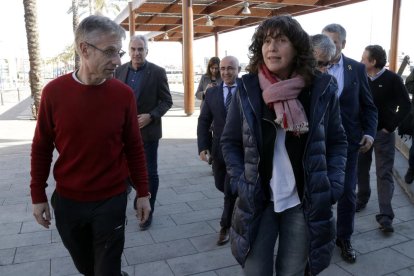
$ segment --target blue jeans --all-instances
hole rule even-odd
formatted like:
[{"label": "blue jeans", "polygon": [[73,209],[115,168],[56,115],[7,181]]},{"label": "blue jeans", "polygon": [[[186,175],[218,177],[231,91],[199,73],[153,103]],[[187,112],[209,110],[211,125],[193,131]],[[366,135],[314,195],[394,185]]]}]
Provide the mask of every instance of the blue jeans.
[{"label": "blue jeans", "polygon": [[[309,247],[309,242],[308,227],[306,223],[301,205],[291,208],[280,213],[275,213],[273,202],[263,212],[257,236],[251,248],[245,264],[244,270],[245,276],[273,276],[273,265],[278,276],[293,275],[301,276],[305,275],[305,270],[307,262]],[[279,243],[275,265],[274,265],[274,248],[279,235]]]},{"label": "blue jeans", "polygon": [[154,206],[156,198],[159,185],[158,166],[158,152],[159,140],[155,140],[157,141],[144,142],[144,147],[146,158],[148,175],[149,179],[149,190],[151,194],[150,203],[152,211],[153,213],[154,209]]}]

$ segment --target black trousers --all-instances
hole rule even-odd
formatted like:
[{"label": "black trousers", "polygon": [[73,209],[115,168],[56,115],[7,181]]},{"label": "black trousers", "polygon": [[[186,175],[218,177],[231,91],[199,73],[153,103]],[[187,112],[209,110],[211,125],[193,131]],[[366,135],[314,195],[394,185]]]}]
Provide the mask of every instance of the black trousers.
[{"label": "black trousers", "polygon": [[231,189],[230,184],[230,180],[227,174],[226,167],[224,160],[217,158],[213,158],[213,162],[212,166],[216,188],[224,194],[224,203],[223,210],[220,222],[220,226],[224,228],[231,228],[232,216],[233,212],[237,195],[233,195]]},{"label": "black trousers", "polygon": [[108,276],[121,275],[121,257],[123,250],[125,239],[125,214],[127,202],[127,196],[126,192],[105,200],[92,202],[80,202],[61,197],[55,191],[52,196],[51,200],[55,215],[56,225],[64,245],[68,250],[79,272],[88,276],[96,275],[103,276]]}]

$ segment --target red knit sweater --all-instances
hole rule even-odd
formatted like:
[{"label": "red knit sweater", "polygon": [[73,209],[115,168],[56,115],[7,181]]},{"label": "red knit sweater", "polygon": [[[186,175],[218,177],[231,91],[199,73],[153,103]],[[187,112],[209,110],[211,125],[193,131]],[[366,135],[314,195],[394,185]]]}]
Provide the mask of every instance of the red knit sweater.
[{"label": "red knit sweater", "polygon": [[69,199],[80,201],[93,201],[107,199],[126,190],[125,179],[130,175],[137,188],[138,195],[142,197],[148,195],[148,179],[143,146],[137,120],[136,102],[132,90],[126,85],[115,79],[107,80],[99,85],[83,85],[76,81],[70,73],[52,81],[45,86],[43,90],[37,124],[32,144],[31,163],[31,194],[33,203],[47,202],[45,190],[53,155],[54,147],[59,154],[53,170],[58,194]]}]

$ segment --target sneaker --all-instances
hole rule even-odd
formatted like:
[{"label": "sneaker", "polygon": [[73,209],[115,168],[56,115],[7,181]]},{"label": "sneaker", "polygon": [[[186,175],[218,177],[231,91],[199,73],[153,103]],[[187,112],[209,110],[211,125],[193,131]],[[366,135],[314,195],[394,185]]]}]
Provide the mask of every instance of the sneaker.
[{"label": "sneaker", "polygon": [[405,175],[404,179],[407,184],[411,184],[414,180],[414,169],[410,168],[409,167]]}]

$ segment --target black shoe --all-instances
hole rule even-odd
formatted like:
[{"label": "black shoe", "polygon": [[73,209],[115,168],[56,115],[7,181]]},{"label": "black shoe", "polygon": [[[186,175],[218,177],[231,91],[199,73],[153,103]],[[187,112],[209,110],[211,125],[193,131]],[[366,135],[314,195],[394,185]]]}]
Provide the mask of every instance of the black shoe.
[{"label": "black shoe", "polygon": [[336,239],[336,244],[341,250],[341,255],[344,260],[349,263],[355,263],[356,259],[356,253],[355,251],[352,247],[350,240]]},{"label": "black shoe", "polygon": [[129,276],[129,274],[127,272],[123,271],[121,271],[121,276]]},{"label": "black shoe", "polygon": [[394,232],[394,229],[391,222],[383,222],[385,223],[380,223],[380,227],[379,227],[382,232],[386,233],[390,233]]},{"label": "black shoe", "polygon": [[152,212],[151,212],[147,220],[143,223],[139,223],[140,230],[143,231],[147,230],[151,225],[152,223]]},{"label": "black shoe", "polygon": [[217,242],[217,245],[222,245],[226,244],[229,240],[229,228],[226,228],[222,227],[219,234],[219,238]]},{"label": "black shoe", "polygon": [[356,205],[356,212],[360,212],[362,210],[366,208],[366,203],[364,204],[365,203],[361,203],[357,202]]},{"label": "black shoe", "polygon": [[408,168],[408,169],[405,175],[404,179],[407,184],[411,184],[414,180],[414,169]]}]

